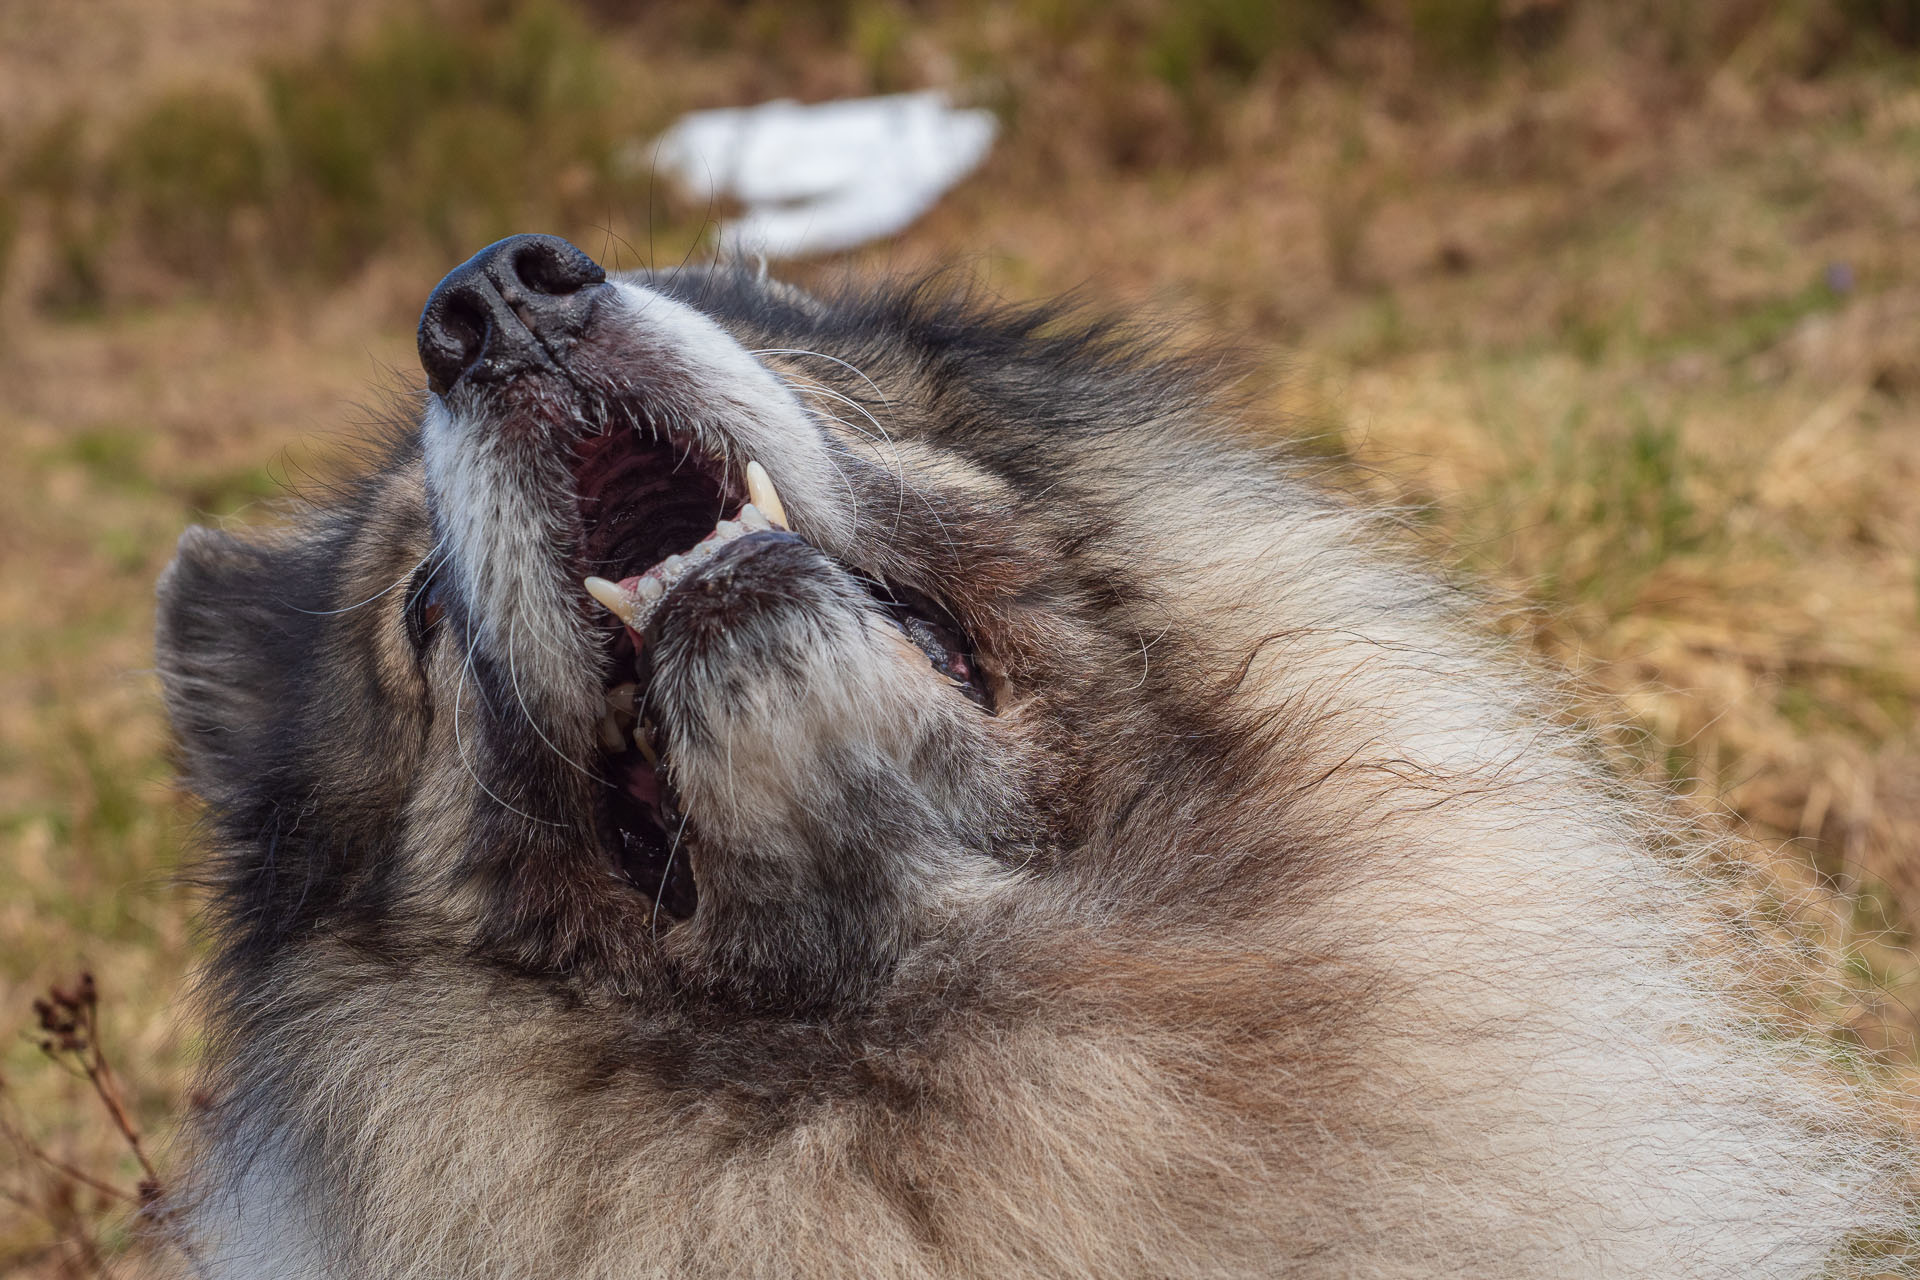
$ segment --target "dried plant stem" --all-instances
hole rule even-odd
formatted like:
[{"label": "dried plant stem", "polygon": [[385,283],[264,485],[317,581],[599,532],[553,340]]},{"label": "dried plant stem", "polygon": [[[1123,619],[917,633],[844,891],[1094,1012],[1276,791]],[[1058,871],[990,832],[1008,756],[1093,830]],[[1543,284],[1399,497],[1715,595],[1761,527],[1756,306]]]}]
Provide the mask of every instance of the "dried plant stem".
[{"label": "dried plant stem", "polygon": [[[130,1204],[139,1204],[139,1197],[93,1176],[53,1155],[31,1139],[20,1127],[7,1120],[0,1120],[0,1133],[31,1161],[47,1168],[59,1175],[99,1193]],[[7,1198],[19,1203],[22,1198],[8,1193]]]},{"label": "dried plant stem", "polygon": [[145,1151],[141,1135],[128,1112],[117,1080],[102,1050],[98,1027],[97,1004],[89,1004],[84,1022],[90,1049],[82,1065],[89,1081],[144,1174],[140,1198],[144,1204],[157,1196],[160,1185],[158,1173]]},{"label": "dried plant stem", "polygon": [[[9,1190],[0,1190],[0,1197],[45,1220],[58,1236],[58,1246],[76,1251],[84,1274],[99,1277],[111,1276],[112,1267],[76,1204],[74,1192],[79,1187],[130,1207],[153,1224],[164,1227],[171,1214],[164,1205],[164,1186],[127,1104],[123,1088],[103,1049],[98,992],[92,975],[84,972],[72,986],[54,985],[34,1006],[38,1021],[38,1047],[56,1066],[87,1082],[111,1124],[142,1171],[138,1185],[132,1192],[52,1154],[10,1116],[0,1115],[0,1135],[32,1164],[53,1175],[46,1193],[39,1198]],[[204,1270],[191,1248],[169,1231],[160,1235],[182,1252],[197,1275]],[[5,1081],[0,1078],[0,1095],[5,1093]]]}]

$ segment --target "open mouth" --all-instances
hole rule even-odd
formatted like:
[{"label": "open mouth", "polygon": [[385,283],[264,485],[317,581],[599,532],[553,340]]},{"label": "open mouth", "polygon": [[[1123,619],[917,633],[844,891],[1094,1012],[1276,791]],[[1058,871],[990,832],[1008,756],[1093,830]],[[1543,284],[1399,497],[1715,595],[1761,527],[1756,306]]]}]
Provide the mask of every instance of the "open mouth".
[{"label": "open mouth", "polygon": [[[649,426],[619,423],[579,443],[574,471],[581,534],[577,552],[580,572],[606,596],[611,586],[620,599],[639,599],[635,588],[644,580],[654,589],[652,604],[665,596],[665,569],[684,577],[688,553],[739,514],[745,498],[729,469],[699,449],[681,445]],[[653,902],[655,914],[683,920],[693,914],[696,898],[685,819],[670,788],[660,757],[661,738],[644,699],[650,673],[644,654],[645,616],[630,609],[617,626],[609,616],[610,648],[604,710],[599,729],[602,786],[596,825],[601,844],[624,875]]]},{"label": "open mouth", "polygon": [[[668,921],[688,919],[698,903],[694,871],[697,837],[672,787],[663,749],[665,738],[650,707],[651,666],[645,638],[649,624],[664,602],[722,549],[753,533],[789,529],[784,506],[767,471],[753,460],[739,466],[643,421],[638,427],[623,421],[579,442],[574,469],[580,531],[577,556],[586,594],[603,606],[609,634],[604,713],[599,728],[602,785],[597,824],[602,846],[620,870]],[[935,671],[974,703],[991,711],[991,701],[969,637],[944,606],[843,565],[863,585]]]}]

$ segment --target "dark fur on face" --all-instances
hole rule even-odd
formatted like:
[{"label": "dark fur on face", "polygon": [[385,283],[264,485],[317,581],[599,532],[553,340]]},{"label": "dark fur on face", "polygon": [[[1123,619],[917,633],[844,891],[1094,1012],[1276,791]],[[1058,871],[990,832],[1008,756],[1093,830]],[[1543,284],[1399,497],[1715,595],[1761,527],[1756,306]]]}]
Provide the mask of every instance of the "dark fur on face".
[{"label": "dark fur on face", "polygon": [[[1755,1011],[1693,858],[1649,850],[1673,834],[1613,795],[1579,743],[1541,721],[1539,692],[1458,624],[1449,592],[1375,548],[1368,526],[1241,441],[1201,359],[1062,308],[1004,308],[925,284],[817,296],[718,269],[567,282],[565,327],[548,336],[502,276],[467,311],[436,293],[425,411],[349,492],[265,535],[190,531],[161,587],[160,660],[188,783],[207,803],[214,888],[214,1076],[193,1220],[216,1276],[993,1276],[1812,1275],[1869,1236],[1896,1253],[1907,1236],[1906,1156],[1866,1096]],[[579,585],[588,573],[621,581],[691,547],[744,500],[749,458],[771,473],[792,526],[742,534],[684,574],[638,629],[620,627]]]}]

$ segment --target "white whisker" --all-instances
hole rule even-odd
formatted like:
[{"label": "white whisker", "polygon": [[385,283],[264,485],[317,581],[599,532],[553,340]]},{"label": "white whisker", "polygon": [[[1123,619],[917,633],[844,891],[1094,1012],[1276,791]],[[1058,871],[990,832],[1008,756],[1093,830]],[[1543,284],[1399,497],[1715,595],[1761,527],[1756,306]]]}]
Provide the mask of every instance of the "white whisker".
[{"label": "white whisker", "polygon": [[379,591],[354,604],[336,609],[322,610],[310,610],[282,601],[290,610],[311,616],[335,616],[355,611],[383,597],[394,589],[411,580],[412,576],[441,550],[443,543],[437,540],[422,557],[393,581]]},{"label": "white whisker", "polygon": [[[473,767],[460,731],[460,712],[468,677],[471,673],[477,638],[470,633],[469,640],[453,707],[453,734],[460,759],[466,773],[483,792],[508,811],[540,825],[560,827],[564,824],[537,817],[509,803],[487,786]],[[476,696],[480,696],[477,677],[475,681]]]},{"label": "white whisker", "polygon": [[518,681],[515,649],[518,621],[510,623],[506,640],[506,653],[510,684],[522,714],[533,731],[554,755],[587,778],[603,785],[611,785],[608,780],[575,761],[549,739],[528,707]]},{"label": "white whisker", "polygon": [[681,820],[669,849],[669,854],[663,868],[660,882],[656,891],[650,923],[652,935],[657,940],[658,932],[658,923],[664,897],[665,888],[671,873],[679,844],[685,829],[689,815],[683,813]]},{"label": "white whisker", "polygon": [[813,357],[829,361],[846,369],[865,382],[880,400],[891,409],[891,402],[879,385],[860,368],[843,359],[829,354],[807,349],[783,348],[763,348],[750,351],[754,356],[779,355]]}]

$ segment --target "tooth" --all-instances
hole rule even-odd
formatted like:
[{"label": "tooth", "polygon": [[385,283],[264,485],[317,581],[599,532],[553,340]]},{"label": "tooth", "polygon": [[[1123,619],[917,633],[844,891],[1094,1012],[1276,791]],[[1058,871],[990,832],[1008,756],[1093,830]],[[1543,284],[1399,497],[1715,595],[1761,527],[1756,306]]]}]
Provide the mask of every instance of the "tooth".
[{"label": "tooth", "polygon": [[657,567],[664,576],[670,578],[678,576],[685,570],[686,560],[684,556],[677,554],[666,557]]},{"label": "tooth", "polygon": [[716,526],[715,533],[719,539],[725,540],[740,536],[744,531],[744,526],[740,523],[729,520],[720,520]]},{"label": "tooth", "polygon": [[745,469],[750,502],[761,510],[773,526],[786,530],[789,526],[782,502],[767,471],[756,461],[749,461]]},{"label": "tooth", "polygon": [[638,689],[637,683],[625,682],[606,689],[605,698],[608,708],[617,713],[629,716],[634,714]]},{"label": "tooth", "polygon": [[626,740],[616,720],[614,713],[610,710],[603,717],[599,725],[599,732],[602,743],[607,751],[615,753],[625,750]]},{"label": "tooth", "polygon": [[649,576],[642,576],[635,585],[635,593],[647,604],[655,603],[664,596],[666,588],[659,579]]},{"label": "tooth", "polygon": [[650,739],[650,725],[644,722],[636,726],[632,734],[632,742],[649,764],[658,767],[658,758]]},{"label": "tooth", "polygon": [[738,514],[738,521],[746,531],[763,531],[772,529],[772,525],[764,513],[752,502],[743,505]]},{"label": "tooth", "polygon": [[605,607],[628,626],[638,626],[641,620],[640,601],[617,583],[595,576],[589,576],[583,580],[583,585],[590,596]]}]

